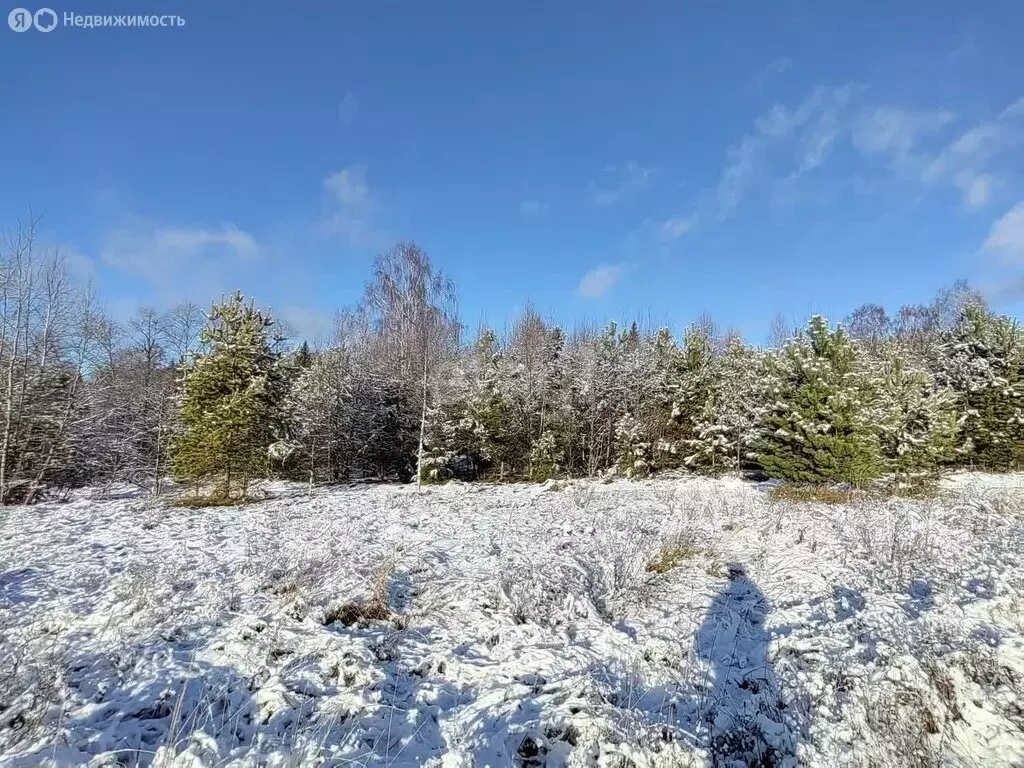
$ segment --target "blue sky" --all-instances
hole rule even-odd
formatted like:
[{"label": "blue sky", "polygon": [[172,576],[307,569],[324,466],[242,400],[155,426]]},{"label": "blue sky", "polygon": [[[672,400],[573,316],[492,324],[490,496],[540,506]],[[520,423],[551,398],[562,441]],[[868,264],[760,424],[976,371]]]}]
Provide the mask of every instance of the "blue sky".
[{"label": "blue sky", "polygon": [[0,222],[8,226],[31,209],[43,217],[43,238],[66,249],[77,270],[94,278],[115,315],[184,298],[205,302],[222,291],[241,287],[309,335],[326,326],[332,311],[359,296],[374,254],[400,238],[415,240],[455,279],[466,323],[502,323],[529,300],[559,322],[641,316],[678,327],[706,311],[759,342],[777,311],[796,319],[817,311],[838,318],[867,300],[889,307],[926,300],[941,286],[963,276],[989,292],[997,308],[1017,313],[1024,297],[1024,147],[1024,5],[1012,0],[826,4],[806,2],[358,2],[270,4],[259,2],[84,3],[53,10],[78,14],[177,13],[187,21],[182,28],[0,31],[0,71],[6,97],[0,110]]}]

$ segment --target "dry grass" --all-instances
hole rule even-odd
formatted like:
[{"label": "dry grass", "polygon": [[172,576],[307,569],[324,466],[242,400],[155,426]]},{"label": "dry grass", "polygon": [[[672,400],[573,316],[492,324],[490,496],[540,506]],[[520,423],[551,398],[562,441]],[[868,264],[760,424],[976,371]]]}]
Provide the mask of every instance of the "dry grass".
[{"label": "dry grass", "polygon": [[990,503],[992,510],[1001,515],[1018,517],[1024,515],[1024,493],[1012,490],[1007,490],[996,495],[991,499]]},{"label": "dry grass", "polygon": [[218,507],[224,507],[241,505],[254,500],[247,498],[232,497],[223,495],[187,495],[175,499],[172,503],[173,506],[190,509],[200,509]]},{"label": "dry grass", "polygon": [[324,616],[324,625],[339,622],[346,626],[358,625],[365,626],[373,622],[386,621],[392,618],[389,597],[389,584],[395,573],[395,562],[390,558],[373,573],[369,597],[363,600],[331,605],[327,609]]},{"label": "dry grass", "polygon": [[777,501],[802,502],[813,502],[833,504],[847,504],[864,497],[864,493],[849,489],[843,489],[827,486],[783,484],[773,488],[770,494],[771,499]]},{"label": "dry grass", "polygon": [[921,500],[935,500],[940,498],[944,495],[944,491],[937,483],[924,481],[916,481],[909,484],[894,485],[890,486],[885,489],[885,496],[892,498],[899,498]]},{"label": "dry grass", "polygon": [[660,550],[656,559],[648,563],[646,567],[647,572],[663,574],[702,554],[702,551],[684,540],[678,538],[665,544]]}]

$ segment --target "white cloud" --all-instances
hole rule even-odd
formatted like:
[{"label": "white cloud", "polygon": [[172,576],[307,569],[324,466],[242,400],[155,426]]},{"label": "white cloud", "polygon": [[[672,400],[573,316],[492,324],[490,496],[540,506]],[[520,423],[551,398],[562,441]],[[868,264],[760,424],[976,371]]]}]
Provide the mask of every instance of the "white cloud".
[{"label": "white cloud", "polygon": [[65,245],[58,248],[59,252],[62,256],[69,272],[78,282],[89,283],[94,282],[98,275],[97,265],[94,259],[85,254],[73,245]]},{"label": "white cloud", "polygon": [[339,107],[339,120],[344,127],[352,124],[358,115],[358,99],[356,93],[346,93]]},{"label": "white cloud", "polygon": [[964,204],[970,208],[980,208],[985,206],[989,200],[994,182],[994,177],[990,174],[984,174],[977,176],[967,174],[958,177],[956,184],[962,191]]},{"label": "white cloud", "polygon": [[224,224],[218,228],[152,227],[140,223],[134,227],[114,230],[107,234],[101,248],[101,261],[106,266],[140,278],[147,283],[163,298],[206,298],[219,292],[236,287],[236,275],[250,273],[253,266],[261,261],[262,250],[253,236],[231,224]]},{"label": "white cloud", "polygon": [[964,204],[970,208],[979,208],[987,203],[998,178],[992,168],[995,162],[1024,145],[1024,97],[1002,110],[999,115],[990,120],[981,121],[962,133],[940,151],[931,155],[923,154],[918,160],[920,181],[925,184],[949,182],[961,191]]},{"label": "white cloud", "polygon": [[943,144],[941,134],[953,125],[957,115],[945,109],[923,110],[890,105],[855,107],[854,101],[861,88],[850,84],[836,88],[816,88],[794,107],[777,104],[754,121],[753,129],[729,149],[713,198],[720,219],[731,215],[754,189],[769,189],[774,199],[801,199],[793,184],[803,176],[825,166],[836,151],[847,141],[862,159],[882,158],[896,174],[877,179],[890,181],[898,177],[926,186],[943,183],[960,191],[964,205],[975,210],[986,205],[1002,182],[996,163],[1024,145],[1024,98],[1003,109],[995,118],[978,123]]},{"label": "white cloud", "polygon": [[182,272],[192,265],[224,259],[251,260],[258,256],[259,248],[253,236],[228,223],[218,229],[162,227],[144,231],[121,229],[108,232],[102,247],[101,257],[104,264],[153,281],[163,279],[169,273]]},{"label": "white cloud", "polygon": [[983,250],[1000,256],[1010,262],[1024,264],[1024,201],[1020,201],[997,221],[993,225],[983,245]]},{"label": "white cloud", "polygon": [[594,299],[602,298],[622,277],[627,269],[627,265],[623,264],[605,265],[597,267],[588,272],[581,280],[576,290],[577,295],[585,298]]},{"label": "white cloud", "polygon": [[681,216],[677,215],[669,218],[661,224],[660,231],[660,235],[663,240],[674,240],[679,238],[691,231],[695,222],[693,216]]},{"label": "white cloud", "polygon": [[760,151],[762,142],[752,136],[747,136],[735,147],[729,149],[727,162],[722,172],[716,194],[720,214],[727,214],[737,207],[754,178],[756,158]]},{"label": "white cloud", "polygon": [[955,114],[946,110],[921,111],[889,106],[864,110],[853,132],[853,144],[865,155],[888,155],[899,174],[925,185],[950,184],[961,192],[964,206],[975,209],[985,206],[991,198],[993,189],[999,184],[999,178],[993,167],[996,161],[1024,145],[1024,99],[1020,99],[1004,109],[994,118],[978,122],[937,148],[924,147],[955,121]]},{"label": "white cloud", "polygon": [[360,205],[368,203],[370,199],[369,188],[365,180],[366,166],[353,166],[331,174],[324,181],[324,186],[341,207]]},{"label": "white cloud", "polygon": [[551,209],[550,204],[534,200],[525,200],[521,202],[519,207],[521,215],[528,217],[536,217],[545,215],[549,213]]},{"label": "white cloud", "polygon": [[290,305],[285,307],[279,312],[279,316],[286,330],[292,334],[295,339],[307,341],[312,345],[328,340],[334,326],[334,314],[326,311],[299,305]]},{"label": "white cloud", "polygon": [[935,134],[950,124],[955,118],[955,114],[945,110],[921,111],[892,106],[882,106],[863,110],[853,127],[852,139],[855,146],[866,154],[882,153],[891,155],[898,164],[906,163],[924,138]]},{"label": "white cloud", "polygon": [[597,204],[607,206],[614,205],[645,190],[649,185],[656,169],[641,166],[634,162],[629,162],[622,166],[606,166],[602,171],[603,177],[616,179],[614,184],[607,186],[600,185],[595,182],[590,185],[590,190]]},{"label": "white cloud", "polygon": [[989,285],[985,291],[986,298],[993,303],[998,305],[1009,304],[1014,304],[1024,300],[1024,275],[1017,275],[1019,276],[1008,277],[998,282]]},{"label": "white cloud", "polygon": [[388,235],[376,226],[375,219],[379,206],[372,193],[366,179],[367,167],[362,165],[353,165],[331,174],[324,179],[323,185],[329,199],[332,211],[324,224],[324,231],[330,235],[338,235],[344,237],[354,246],[380,247],[388,241]]},{"label": "white cloud", "polygon": [[728,150],[726,162],[722,170],[715,194],[719,217],[724,218],[734,211],[752,188],[777,182],[788,182],[821,166],[847,129],[846,109],[857,88],[849,84],[834,88],[817,87],[793,109],[779,104],[754,120],[754,129]]}]

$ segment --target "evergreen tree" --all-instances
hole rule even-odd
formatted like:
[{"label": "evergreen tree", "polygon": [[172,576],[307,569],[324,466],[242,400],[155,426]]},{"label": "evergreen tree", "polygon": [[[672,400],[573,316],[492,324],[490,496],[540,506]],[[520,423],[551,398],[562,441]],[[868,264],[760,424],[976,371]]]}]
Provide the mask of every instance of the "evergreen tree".
[{"label": "evergreen tree", "polygon": [[[701,425],[711,419],[714,412],[714,403],[716,376],[715,346],[708,324],[693,324],[685,329],[682,347],[665,360],[669,368],[667,375],[667,384],[671,399],[671,411],[669,419],[669,434],[662,444],[668,453],[660,458],[662,466],[675,466],[692,464],[687,458],[694,455],[693,449],[700,438]],[[706,435],[709,444],[714,440],[710,433]]]},{"label": "evergreen tree", "polygon": [[995,316],[979,305],[969,305],[963,311],[959,322],[942,336],[936,367],[936,380],[954,391],[960,432],[958,451],[965,461],[980,468],[1005,472],[1024,464],[1024,336],[1018,323],[1005,316]]},{"label": "evergreen tree", "polygon": [[939,465],[953,459],[956,439],[956,422],[953,392],[936,386],[933,377],[929,372],[908,362],[908,357],[900,346],[890,346],[878,372],[873,388],[877,395],[872,420],[876,425],[882,456],[898,482],[916,473],[933,473]]},{"label": "evergreen tree", "polygon": [[615,431],[617,463],[620,470],[628,478],[642,478],[648,476],[653,468],[651,456],[651,445],[644,434],[639,422],[632,414],[626,413],[618,420]]},{"label": "evergreen tree", "polygon": [[308,342],[304,341],[294,353],[294,363],[297,368],[302,369],[308,368],[312,364],[313,357],[309,347]]},{"label": "evergreen tree", "polygon": [[694,420],[694,436],[687,441],[688,454],[685,461],[688,467],[714,472],[741,467],[744,462],[755,458],[752,453],[757,436],[763,409],[762,405],[767,388],[767,377],[762,355],[738,338],[732,338],[726,341],[724,352],[714,359],[711,368],[711,387],[703,407]]},{"label": "evergreen tree", "polygon": [[198,484],[212,480],[218,481],[216,495],[229,500],[237,489],[243,497],[251,480],[265,471],[269,446],[281,437],[283,428],[282,407],[287,385],[287,379],[274,344],[268,336],[273,321],[250,301],[247,305],[239,291],[229,299],[214,305],[201,336],[202,349],[183,368],[181,411],[181,431],[174,439],[174,473],[177,478]]},{"label": "evergreen tree", "polygon": [[879,475],[882,468],[877,439],[872,430],[865,404],[868,399],[867,385],[855,367],[855,347],[841,327],[831,332],[826,319],[814,315],[803,336],[788,343],[774,361],[776,379],[764,420],[764,434],[759,443],[758,462],[770,476],[798,482],[845,482],[861,484]]}]

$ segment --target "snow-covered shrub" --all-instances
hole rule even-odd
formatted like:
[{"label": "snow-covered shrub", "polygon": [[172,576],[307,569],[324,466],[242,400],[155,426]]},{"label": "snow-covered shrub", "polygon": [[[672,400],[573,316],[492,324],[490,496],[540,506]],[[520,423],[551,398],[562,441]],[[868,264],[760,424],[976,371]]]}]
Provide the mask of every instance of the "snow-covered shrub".
[{"label": "snow-covered shrub", "polygon": [[554,433],[546,429],[539,438],[533,442],[530,454],[530,479],[538,482],[542,482],[554,476],[560,469],[561,456]]},{"label": "snow-covered shrub", "polygon": [[643,432],[637,419],[631,414],[627,413],[623,415],[617,424],[615,432],[616,442],[616,453],[618,457],[618,467],[627,478],[637,479],[648,476],[653,469],[650,443],[644,439]]}]

